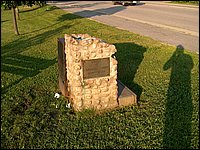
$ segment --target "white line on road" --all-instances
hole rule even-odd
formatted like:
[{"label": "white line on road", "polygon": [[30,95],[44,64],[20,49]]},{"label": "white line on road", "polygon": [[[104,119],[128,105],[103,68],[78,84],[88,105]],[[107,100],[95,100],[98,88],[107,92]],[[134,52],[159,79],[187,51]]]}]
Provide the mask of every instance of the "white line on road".
[{"label": "white line on road", "polygon": [[185,29],[180,28],[166,25],[162,24],[160,24],[152,22],[141,20],[127,17],[118,15],[116,14],[114,14],[112,15],[118,17],[123,18],[129,20],[130,20],[142,23],[148,24],[159,27],[164,28],[165,28],[177,31],[182,32],[186,34],[189,34],[190,35],[199,37],[199,33],[197,32],[192,31]]},{"label": "white line on road", "polygon": [[[185,29],[171,26],[157,23],[146,21],[138,19],[131,18],[129,17],[123,16],[116,14],[111,14],[114,16],[125,19],[138,22],[151,25],[167,29],[170,29],[176,31],[182,32],[182,33],[194,36],[199,37],[199,32],[192,31]],[[95,10],[90,8],[82,8],[80,9],[86,10],[98,12],[104,14],[108,15],[106,14],[108,13],[101,11]],[[73,5],[68,4],[70,5],[66,6],[69,8],[73,8]],[[76,7],[78,7],[79,8],[77,4]]]},{"label": "white line on road", "polygon": [[[112,15],[118,17],[125,19],[134,21],[142,23],[148,24],[159,27],[164,28],[165,28],[181,32],[187,34],[194,36],[199,37],[199,33],[197,32],[192,31],[185,29],[180,28],[166,25],[156,23],[142,20],[138,19],[136,19],[128,17],[115,14]],[[85,10],[95,11],[100,13],[107,14],[106,12],[98,11],[91,9],[86,8],[88,9],[86,9],[82,8]]]}]

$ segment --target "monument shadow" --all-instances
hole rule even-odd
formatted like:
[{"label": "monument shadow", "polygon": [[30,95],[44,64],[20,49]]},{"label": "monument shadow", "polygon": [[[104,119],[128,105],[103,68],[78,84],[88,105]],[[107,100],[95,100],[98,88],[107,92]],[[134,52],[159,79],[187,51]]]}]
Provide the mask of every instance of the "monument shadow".
[{"label": "monument shadow", "polygon": [[130,43],[132,42],[128,43],[117,43],[113,44],[116,46],[117,51],[115,55],[118,62],[118,79],[124,83],[127,87],[137,95],[137,101],[139,101],[141,95],[143,90],[141,86],[137,84],[134,80],[135,76],[140,65],[144,57],[144,53],[146,52],[146,48],[145,48],[134,43]]},{"label": "monument shadow", "polygon": [[164,64],[163,69],[166,70],[171,69],[171,73],[169,85],[167,93],[167,96],[165,110],[164,132],[163,139],[163,148],[168,149],[188,149],[190,148],[191,140],[191,126],[193,107],[192,103],[191,88],[191,71],[193,67],[193,62],[192,57],[184,53],[184,48],[182,45],[178,45],[175,51],[169,60]]}]

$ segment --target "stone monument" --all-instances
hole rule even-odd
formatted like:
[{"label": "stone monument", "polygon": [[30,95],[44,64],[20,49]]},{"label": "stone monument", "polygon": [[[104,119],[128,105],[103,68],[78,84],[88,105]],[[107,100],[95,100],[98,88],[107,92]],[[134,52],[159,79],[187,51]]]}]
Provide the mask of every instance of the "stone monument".
[{"label": "stone monument", "polygon": [[133,104],[137,103],[135,94],[119,81],[117,79],[117,60],[111,56],[117,51],[114,45],[108,43],[97,38],[91,36],[87,34],[75,34],[69,35],[65,34],[64,38],[58,38],[58,58],[59,80],[59,86],[63,95],[69,98],[70,103],[75,111],[80,111],[84,109],[91,108],[99,110],[103,109],[114,108],[118,106],[124,106]]}]

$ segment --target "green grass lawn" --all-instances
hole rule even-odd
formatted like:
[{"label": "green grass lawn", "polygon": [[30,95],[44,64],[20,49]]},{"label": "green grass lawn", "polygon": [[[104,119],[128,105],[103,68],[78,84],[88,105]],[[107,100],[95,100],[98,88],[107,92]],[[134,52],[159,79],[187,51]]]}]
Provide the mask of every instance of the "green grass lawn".
[{"label": "green grass lawn", "polygon": [[169,3],[181,4],[190,5],[199,6],[199,1],[170,1]]},{"label": "green grass lawn", "polygon": [[[199,59],[197,54],[185,50],[183,53],[176,49],[176,46],[172,46],[123,30],[115,28],[71,14],[59,9],[51,9],[46,12],[47,6],[40,8],[32,8],[20,7],[20,14],[21,20],[18,21],[20,36],[14,36],[12,20],[12,15],[10,10],[1,10],[1,148],[139,148],[143,149],[172,148],[198,149],[199,145]],[[138,106],[130,106],[99,114],[88,110],[78,113],[74,113],[69,109],[65,107],[67,103],[66,99],[62,97],[58,99],[54,99],[54,94],[59,91],[58,87],[57,38],[64,37],[64,34],[71,34],[86,33],[92,36],[100,38],[115,45],[117,49],[116,57],[118,61],[118,78],[127,86],[139,96]]]}]

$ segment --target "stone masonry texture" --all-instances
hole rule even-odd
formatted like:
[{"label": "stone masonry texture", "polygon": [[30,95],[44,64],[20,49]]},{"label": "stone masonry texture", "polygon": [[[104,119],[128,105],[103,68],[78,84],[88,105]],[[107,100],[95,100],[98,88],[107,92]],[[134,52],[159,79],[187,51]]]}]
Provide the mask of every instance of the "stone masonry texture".
[{"label": "stone masonry texture", "polygon": [[[103,109],[112,108],[118,106],[117,99],[118,92],[117,81],[117,60],[112,57],[111,56],[117,51],[114,45],[105,42],[100,39],[91,36],[87,34],[73,34],[71,35],[65,34],[64,39],[65,37],[65,43],[66,63],[67,75],[68,89],[70,100],[72,106],[75,111],[80,111],[86,108]],[[88,60],[99,59],[103,58],[109,58],[110,62],[110,75],[106,76],[86,79],[83,78],[83,61]]]}]

